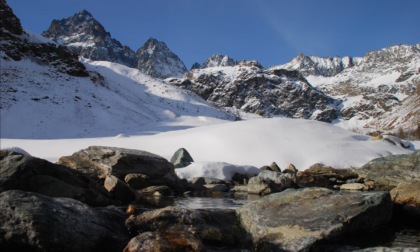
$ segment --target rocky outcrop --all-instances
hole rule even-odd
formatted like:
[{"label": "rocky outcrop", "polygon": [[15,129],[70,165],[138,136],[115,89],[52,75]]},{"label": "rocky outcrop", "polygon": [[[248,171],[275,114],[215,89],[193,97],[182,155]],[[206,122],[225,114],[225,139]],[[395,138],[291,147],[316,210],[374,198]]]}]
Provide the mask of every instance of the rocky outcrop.
[{"label": "rocky outcrop", "polygon": [[214,54],[203,63],[197,68],[204,68],[215,67],[234,66],[238,64],[238,61],[235,60],[226,55],[218,54]]},{"label": "rocky outcrop", "polygon": [[179,58],[178,56],[171,51],[164,42],[157,40],[153,38],[149,38],[143,46],[136,51],[137,63],[137,69],[144,73],[153,77],[164,79],[170,77],[179,77],[188,71],[183,62]]},{"label": "rocky outcrop", "polygon": [[146,212],[136,216],[131,216],[127,219],[126,224],[132,234],[139,233],[139,235],[131,240],[129,244],[126,248],[126,251],[146,251],[146,246],[149,247],[153,244],[157,245],[160,237],[162,239],[164,248],[168,244],[172,245],[174,250],[178,249],[185,251],[202,251],[220,248],[231,251],[229,248],[234,249],[239,249],[245,245],[249,245],[246,238],[244,231],[240,226],[234,210],[218,209],[183,209],[172,207],[165,208]]},{"label": "rocky outcrop", "polygon": [[329,122],[337,118],[339,109],[337,107],[338,101],[328,96],[311,86],[297,71],[277,70],[265,70],[257,65],[244,63],[231,67],[218,67],[192,70],[184,75],[185,79],[169,79],[170,83],[185,89],[190,90],[219,107],[233,108],[267,117],[279,115],[296,118],[312,119]]},{"label": "rocky outcrop", "polygon": [[54,164],[42,159],[7,151],[0,151],[0,192],[11,190],[18,190],[35,192],[52,197],[65,197],[72,198],[93,206],[103,206],[117,203],[117,200],[112,200],[112,196],[101,187],[92,179],[80,172],[68,168],[61,165]]},{"label": "rocky outcrop", "polygon": [[15,15],[5,1],[0,2],[0,9],[1,13],[0,18],[0,34],[2,41],[0,44],[0,50],[2,53],[2,60],[10,60],[19,61],[25,58],[43,64],[52,65],[57,71],[74,76],[85,77],[89,76],[88,72],[85,68],[83,64],[78,61],[78,56],[67,48],[62,46],[57,46],[52,43],[45,43],[40,41],[36,41],[22,29],[19,19]]},{"label": "rocky outcrop", "polygon": [[269,195],[238,208],[237,212],[243,227],[251,235],[255,251],[309,251],[317,242],[327,240],[346,235],[362,230],[374,228],[389,221],[392,216],[392,203],[388,192],[372,192],[368,193],[356,192],[336,192],[322,188],[308,188],[296,190],[291,189],[278,193]]},{"label": "rocky outcrop", "polygon": [[297,172],[297,182],[298,186],[303,188],[306,187],[323,187],[332,188],[336,185],[340,185],[347,182],[348,180],[357,179],[358,177],[357,173],[350,169],[335,169],[329,166],[326,166],[318,163],[311,166],[307,169],[303,171]]},{"label": "rocky outcrop", "polygon": [[110,33],[106,31],[104,27],[86,10],[83,10],[70,17],[59,20],[53,20],[49,28],[41,34],[44,36],[51,39],[59,44],[65,45],[75,51],[79,55],[85,58],[93,60],[101,60],[119,63],[131,67],[135,67],[137,62],[135,54],[129,47],[123,46],[120,42],[113,38],[112,38]]},{"label": "rocky outcrop", "polygon": [[420,151],[416,151],[410,154],[396,155],[388,155],[390,156],[375,159],[362,166],[361,169],[355,170],[357,172],[362,176],[369,180],[373,181],[376,188],[392,188],[403,182],[411,183],[420,181]]},{"label": "rocky outcrop", "polygon": [[183,148],[181,148],[177,150],[171,158],[170,161],[175,167],[176,168],[182,168],[187,166],[194,162],[193,158],[191,156],[187,150]]},{"label": "rocky outcrop", "polygon": [[12,190],[0,193],[0,250],[5,251],[121,251],[129,240],[129,235],[124,225],[125,215],[123,212],[107,208],[92,208],[78,201],[68,198],[52,198],[35,193]]}]

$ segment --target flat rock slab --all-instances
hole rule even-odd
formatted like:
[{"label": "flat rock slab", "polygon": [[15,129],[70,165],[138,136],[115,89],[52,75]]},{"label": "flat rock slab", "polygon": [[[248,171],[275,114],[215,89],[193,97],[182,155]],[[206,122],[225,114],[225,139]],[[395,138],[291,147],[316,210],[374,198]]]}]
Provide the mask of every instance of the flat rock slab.
[{"label": "flat rock slab", "polygon": [[297,190],[291,189],[270,195],[249,203],[237,209],[237,213],[243,226],[251,236],[256,250],[261,251],[306,251],[312,248],[316,242],[355,232],[359,230],[370,229],[389,221],[392,216],[392,202],[388,192],[352,192],[334,191],[323,188],[307,188]]},{"label": "flat rock slab", "polygon": [[124,225],[125,215],[123,212],[117,210],[105,208],[94,208],[72,199],[68,198],[53,198],[31,192],[26,192],[13,190],[0,193],[0,251],[121,251],[129,240],[129,235]]}]

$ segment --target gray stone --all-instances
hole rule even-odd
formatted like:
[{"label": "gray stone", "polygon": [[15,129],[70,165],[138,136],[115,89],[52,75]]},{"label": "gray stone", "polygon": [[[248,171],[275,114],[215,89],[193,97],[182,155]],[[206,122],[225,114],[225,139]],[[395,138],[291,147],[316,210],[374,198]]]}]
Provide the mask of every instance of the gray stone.
[{"label": "gray stone", "polygon": [[150,177],[144,174],[140,174],[138,173],[132,174],[130,173],[125,176],[124,180],[132,189],[136,190],[148,187],[149,186],[153,185],[153,182]]},{"label": "gray stone", "polygon": [[78,201],[68,198],[53,198],[41,195],[36,193],[12,190],[0,193],[0,251],[121,251],[129,240],[129,236],[124,224],[125,214],[121,211],[108,208],[96,208],[90,207]]},{"label": "gray stone", "polygon": [[342,235],[347,235],[360,230],[371,229],[388,222],[392,216],[392,203],[388,192],[346,192],[340,191],[336,192],[323,188],[306,188],[297,190],[290,189],[282,192],[269,195],[238,208],[237,213],[245,230],[251,235],[256,251],[309,251],[318,241],[335,238]]},{"label": "gray stone", "polygon": [[19,190],[35,192],[52,197],[65,197],[72,198],[93,206],[104,206],[116,203],[105,189],[99,186],[95,181],[84,174],[72,169],[59,165],[51,163],[49,161],[13,152],[0,151],[0,192],[11,190]]},{"label": "gray stone", "polygon": [[137,232],[139,233],[152,232],[156,233],[149,235],[162,236],[166,234],[181,234],[181,237],[189,237],[188,240],[198,245],[200,241],[209,251],[212,246],[222,247],[227,251],[234,249],[238,249],[245,246],[249,246],[247,237],[240,225],[234,210],[224,209],[185,209],[173,207],[166,207],[166,208],[145,212],[139,215],[129,217],[126,222],[127,226],[132,233]]},{"label": "gray stone", "polygon": [[398,184],[398,186],[392,189],[390,192],[392,200],[397,208],[397,212],[404,218],[411,218],[411,220],[418,219],[416,220],[420,221],[420,182],[406,183],[402,183]]},{"label": "gray stone", "polygon": [[177,150],[171,158],[170,161],[175,167],[176,168],[182,168],[187,166],[194,162],[193,158],[191,156],[187,150],[183,148],[181,148]]},{"label": "gray stone", "polygon": [[113,195],[113,197],[123,202],[124,203],[129,203],[140,197],[137,192],[132,189],[125,183],[116,177],[111,175],[112,176],[107,176],[105,179],[104,185],[105,189]]},{"label": "gray stone", "polygon": [[226,181],[220,179],[207,177],[193,177],[191,181],[192,184],[197,185],[214,184],[226,184]]},{"label": "gray stone", "polygon": [[259,175],[251,178],[248,183],[248,193],[255,194],[264,195],[272,193],[281,191],[285,189],[295,187],[295,183],[294,182],[295,178],[294,174],[288,173],[280,173],[272,171],[266,170],[259,173]]},{"label": "gray stone", "polygon": [[342,190],[357,191],[363,191],[368,190],[368,187],[366,185],[359,183],[347,183],[349,184],[344,184],[339,187],[341,191]]},{"label": "gray stone", "polygon": [[375,184],[375,187],[394,187],[403,182],[411,183],[420,181],[420,149],[410,154],[398,155],[388,155],[390,156],[374,159],[363,166],[358,170],[354,170],[362,176],[369,180],[373,180]]},{"label": "gray stone", "polygon": [[167,186],[151,186],[137,191],[141,194],[146,194],[158,196],[169,196],[174,194],[174,192]]},{"label": "gray stone", "polygon": [[272,162],[269,167],[270,167],[272,171],[279,172],[281,172],[281,170],[279,166],[278,166],[276,162]]}]

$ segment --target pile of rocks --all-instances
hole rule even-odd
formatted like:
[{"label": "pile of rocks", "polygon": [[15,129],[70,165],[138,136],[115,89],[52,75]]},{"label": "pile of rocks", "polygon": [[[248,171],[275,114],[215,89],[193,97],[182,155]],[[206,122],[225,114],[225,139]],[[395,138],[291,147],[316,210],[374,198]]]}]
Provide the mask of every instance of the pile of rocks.
[{"label": "pile of rocks", "polygon": [[[111,147],[93,146],[60,159],[56,164],[22,153],[0,150],[0,251],[151,251],[245,251],[249,250],[264,251],[306,251],[312,249],[322,249],[322,243],[339,240],[348,235],[376,228],[389,222],[398,212],[414,221],[420,220],[420,151],[407,155],[392,156],[373,160],[360,169],[336,169],[318,164],[300,172],[292,165],[282,171],[275,163],[261,168],[260,175],[248,179],[245,191],[262,195],[269,194],[234,210],[228,209],[185,209],[173,207],[151,208],[146,199],[148,195],[158,196],[200,191],[223,192],[234,191],[240,182],[219,180],[210,178],[196,178],[191,182],[179,179],[176,175],[174,164],[159,156],[143,151]],[[187,150],[177,152],[172,162],[185,165],[193,161]],[[363,185],[363,191],[342,191],[350,185]]]}]

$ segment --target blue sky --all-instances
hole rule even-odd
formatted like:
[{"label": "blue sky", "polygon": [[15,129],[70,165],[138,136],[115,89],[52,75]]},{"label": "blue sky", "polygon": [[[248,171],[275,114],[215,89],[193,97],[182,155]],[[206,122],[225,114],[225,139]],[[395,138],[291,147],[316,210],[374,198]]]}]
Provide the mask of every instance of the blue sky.
[{"label": "blue sky", "polygon": [[5,0],[20,19],[24,28],[36,33],[41,33],[48,28],[53,19],[62,19],[73,15],[83,9],[88,10],[116,40],[136,51],[150,36],[166,43],[170,49],[182,59],[188,68],[195,62],[201,63],[215,53],[226,54],[235,59],[255,59],[266,67],[286,63],[298,54],[325,56],[363,56],[366,52],[397,44],[414,44],[420,42],[420,0],[269,0],[156,0],[150,1],[134,0]]}]

